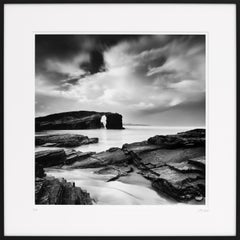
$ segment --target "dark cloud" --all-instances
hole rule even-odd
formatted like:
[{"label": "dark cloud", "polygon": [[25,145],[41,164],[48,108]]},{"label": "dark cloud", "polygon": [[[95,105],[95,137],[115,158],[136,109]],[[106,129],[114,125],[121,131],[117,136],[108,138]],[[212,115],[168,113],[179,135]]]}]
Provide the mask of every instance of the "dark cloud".
[{"label": "dark cloud", "polygon": [[[137,75],[141,77],[144,75],[148,75],[147,74],[150,68],[151,69],[156,67],[160,67],[162,66],[166,63],[167,59],[167,57],[163,54],[159,54],[151,58],[144,58],[135,66],[134,70],[136,74]],[[150,80],[152,79],[150,78],[149,78]]]},{"label": "dark cloud", "polygon": [[90,51],[89,56],[90,54],[90,58],[89,61],[86,61],[79,64],[80,68],[87,72],[91,74],[94,74],[101,71],[105,71],[105,65],[104,58],[102,52],[101,52],[97,50],[92,50],[94,51]]},{"label": "dark cloud", "polygon": [[38,63],[42,61],[44,61],[48,58],[57,58],[66,59],[76,54],[76,50],[77,50],[81,47],[81,43],[86,39],[84,38],[78,38],[74,35],[36,35],[35,38],[35,46],[36,62]]},{"label": "dark cloud", "polygon": [[82,66],[84,70],[93,74],[99,71],[103,71],[105,67],[104,63],[103,52],[106,49],[116,44],[121,41],[126,40],[135,39],[140,36],[134,35],[35,35],[35,49],[36,69],[36,73],[43,72],[45,69],[44,65],[46,60],[51,59],[62,61],[66,61],[80,54],[89,54],[89,61],[86,61],[79,65],[80,69]]},{"label": "dark cloud", "polygon": [[[36,74],[46,75],[49,81],[61,81],[63,77],[66,78],[71,73],[62,73],[56,72],[48,68],[48,60],[63,62],[70,62],[75,56],[85,56],[85,59],[81,59],[77,67],[81,70],[88,74],[93,74],[104,71],[107,69],[104,58],[103,52],[122,41],[133,42],[125,50],[129,53],[143,53],[141,64],[136,67],[136,72],[142,73],[147,71],[147,69],[161,66],[167,61],[169,53],[168,51],[158,53],[157,55],[153,55],[150,59],[144,51],[151,51],[158,48],[163,48],[168,44],[175,41],[179,43],[184,42],[187,48],[194,45],[204,43],[205,39],[205,35],[195,35],[197,36],[189,35],[162,35],[162,38],[157,35],[79,35],[36,35],[35,40],[35,44]],[[79,74],[79,78],[86,75],[82,74]],[[151,40],[149,45],[149,39]],[[62,76],[58,76],[59,73]],[[135,42],[139,44],[134,44]]]}]

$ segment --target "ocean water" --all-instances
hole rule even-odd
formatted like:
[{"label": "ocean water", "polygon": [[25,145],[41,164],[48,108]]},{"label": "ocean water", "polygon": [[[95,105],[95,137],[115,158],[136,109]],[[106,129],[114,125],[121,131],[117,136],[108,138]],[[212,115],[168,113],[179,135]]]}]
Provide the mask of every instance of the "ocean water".
[{"label": "ocean water", "polygon": [[[112,176],[108,175],[99,175],[94,173],[94,171],[99,170],[94,168],[90,169],[79,169],[67,170],[50,168],[45,170],[48,176],[53,176],[57,178],[64,178],[68,181],[75,182],[75,185],[80,187],[90,193],[90,196],[95,200],[94,204],[107,205],[154,205],[175,204],[177,203],[163,195],[159,195],[151,186],[151,182],[139,174],[136,168],[134,172],[127,176],[122,177],[115,181],[107,182],[107,180]],[[105,129],[83,130],[54,130],[38,133],[35,135],[48,134],[61,134],[65,133],[80,134],[90,137],[99,137],[99,143],[86,145],[75,148],[75,149],[83,152],[90,151],[99,152],[104,151],[112,147],[122,147],[123,144],[137,142],[146,140],[150,137],[157,135],[175,134],[176,133],[194,129],[194,127],[180,128],[168,128],[148,126],[124,126],[125,130],[109,130]],[[36,151],[44,150],[54,148],[36,147]]]},{"label": "ocean water", "polygon": [[[57,130],[45,131],[40,133],[36,133],[36,135],[57,134],[69,133],[74,134],[79,134],[87,136],[90,138],[96,137],[99,138],[99,142],[95,144],[84,145],[79,147],[73,148],[83,152],[90,151],[99,152],[104,151],[112,147],[119,147],[121,148],[123,144],[137,142],[146,140],[150,137],[157,135],[161,135],[174,134],[196,128],[197,127],[171,127],[165,128],[167,127],[149,126],[130,126],[126,125],[123,130],[114,130],[100,129],[78,130]],[[36,151],[45,149],[47,148],[37,147]]]}]

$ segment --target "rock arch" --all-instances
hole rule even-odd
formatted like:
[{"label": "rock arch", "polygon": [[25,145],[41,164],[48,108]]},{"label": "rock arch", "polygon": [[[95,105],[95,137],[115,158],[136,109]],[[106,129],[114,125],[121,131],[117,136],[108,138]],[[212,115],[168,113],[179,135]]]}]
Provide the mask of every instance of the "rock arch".
[{"label": "rock arch", "polygon": [[107,123],[107,119],[106,115],[102,115],[101,118],[100,122],[101,120],[101,124],[102,128],[106,128]]},{"label": "rock arch", "polygon": [[103,116],[106,116],[106,123],[105,125],[106,129],[123,129],[122,119],[122,115],[117,113],[106,112],[84,111],[76,111],[72,112],[66,112],[48,115],[49,116],[39,117],[35,118],[35,131],[49,130],[53,130],[76,129],[97,129],[103,127],[101,120]]}]

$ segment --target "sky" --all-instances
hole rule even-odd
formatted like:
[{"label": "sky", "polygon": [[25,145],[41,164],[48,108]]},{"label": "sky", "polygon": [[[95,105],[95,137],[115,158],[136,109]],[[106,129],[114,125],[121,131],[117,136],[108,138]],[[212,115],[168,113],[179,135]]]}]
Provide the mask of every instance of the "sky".
[{"label": "sky", "polygon": [[205,35],[200,35],[35,35],[35,104],[36,116],[43,116],[54,113],[85,110],[104,112],[117,112],[123,115],[123,123],[142,124],[164,126],[205,126]]}]

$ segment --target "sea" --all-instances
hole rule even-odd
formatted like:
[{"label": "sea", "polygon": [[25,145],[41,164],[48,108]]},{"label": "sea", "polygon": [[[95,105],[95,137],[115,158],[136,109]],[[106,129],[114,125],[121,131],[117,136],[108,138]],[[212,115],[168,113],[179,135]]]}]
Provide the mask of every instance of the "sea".
[{"label": "sea", "polygon": [[[137,169],[128,176],[120,177],[117,181],[106,182],[111,176],[95,174],[94,172],[98,170],[94,168],[86,169],[80,169],[66,170],[49,168],[45,170],[48,176],[53,176],[59,178],[64,178],[71,182],[75,182],[75,185],[80,187],[90,193],[90,195],[94,200],[94,204],[107,205],[152,205],[175,204],[177,203],[175,201],[163,195],[158,194],[151,186],[151,182],[138,173]],[[95,137],[99,139],[98,143],[86,145],[74,148],[75,150],[83,152],[91,151],[94,152],[101,152],[113,147],[122,147],[123,144],[128,143],[138,142],[146,140],[150,137],[157,135],[175,134],[200,127],[169,127],[124,125],[125,129],[121,130],[96,129],[82,130],[53,130],[36,133],[36,135],[61,134],[69,133],[74,134],[79,134],[87,136],[90,138]],[[55,148],[40,147],[36,147],[35,151],[39,151],[49,149],[53,149]]]}]

